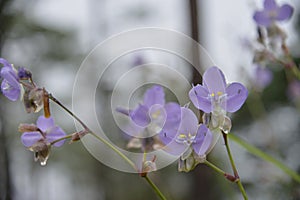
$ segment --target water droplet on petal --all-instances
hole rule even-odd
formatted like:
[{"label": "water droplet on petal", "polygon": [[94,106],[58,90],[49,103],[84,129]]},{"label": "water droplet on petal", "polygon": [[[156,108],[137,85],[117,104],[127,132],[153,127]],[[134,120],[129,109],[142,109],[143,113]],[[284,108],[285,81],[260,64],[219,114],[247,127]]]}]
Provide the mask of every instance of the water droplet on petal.
[{"label": "water droplet on petal", "polygon": [[228,134],[230,132],[232,125],[231,121],[229,117],[225,116],[223,125],[219,128],[225,133]]},{"label": "water droplet on petal", "polygon": [[47,160],[42,161],[40,162],[41,166],[45,166],[47,164]]}]

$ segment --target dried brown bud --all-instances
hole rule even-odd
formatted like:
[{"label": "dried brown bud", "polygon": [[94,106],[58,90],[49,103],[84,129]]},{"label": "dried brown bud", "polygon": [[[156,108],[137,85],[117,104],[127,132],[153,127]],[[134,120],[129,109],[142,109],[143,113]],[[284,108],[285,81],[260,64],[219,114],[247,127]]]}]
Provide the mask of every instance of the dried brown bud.
[{"label": "dried brown bud", "polygon": [[23,98],[24,103],[27,113],[35,113],[40,111],[43,107],[43,89],[39,88],[35,88],[31,89],[26,88]]},{"label": "dried brown bud", "polygon": [[18,128],[18,131],[22,133],[27,132],[31,132],[38,131],[38,127],[34,124],[20,124]]},{"label": "dried brown bud", "polygon": [[42,139],[38,141],[30,147],[29,148],[30,151],[34,152],[34,157],[35,161],[39,161],[42,166],[46,165],[47,161],[49,157],[51,148],[51,144],[45,140],[43,139]]}]

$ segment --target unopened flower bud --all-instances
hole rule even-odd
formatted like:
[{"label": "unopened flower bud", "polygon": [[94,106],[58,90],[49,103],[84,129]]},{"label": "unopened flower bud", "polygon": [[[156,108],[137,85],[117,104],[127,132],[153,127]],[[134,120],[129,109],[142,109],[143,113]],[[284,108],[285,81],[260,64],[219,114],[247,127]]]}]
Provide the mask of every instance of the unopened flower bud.
[{"label": "unopened flower bud", "polygon": [[18,78],[21,80],[27,80],[31,78],[32,77],[32,73],[30,71],[23,67],[19,67],[18,72]]},{"label": "unopened flower bud", "polygon": [[82,140],[80,139],[88,133],[87,131],[79,131],[81,132],[76,132],[72,134],[72,138],[71,139],[70,144],[77,141]]},{"label": "unopened flower bud", "polygon": [[157,169],[155,161],[156,160],[156,156],[154,156],[152,160],[149,160],[143,161],[142,167],[140,175],[141,176],[143,177],[147,175],[147,173],[154,171],[158,170]]},{"label": "unopened flower bud", "polygon": [[157,169],[156,164],[154,161],[145,161],[143,165],[143,169],[141,170],[145,173],[148,173],[154,171],[158,170]]},{"label": "unopened flower bud", "polygon": [[31,132],[38,131],[38,127],[34,124],[20,124],[18,128],[18,131],[22,133],[27,132]]},{"label": "unopened flower bud", "polygon": [[185,159],[182,159],[182,157],[179,158],[178,165],[178,171],[181,172],[188,172],[192,170],[196,165],[197,164],[193,155],[191,153],[190,156]]}]

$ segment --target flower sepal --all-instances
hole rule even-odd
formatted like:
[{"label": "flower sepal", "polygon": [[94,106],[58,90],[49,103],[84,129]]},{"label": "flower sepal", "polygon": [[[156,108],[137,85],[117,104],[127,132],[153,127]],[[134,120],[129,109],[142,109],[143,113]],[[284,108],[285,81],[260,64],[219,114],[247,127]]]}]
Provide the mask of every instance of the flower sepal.
[{"label": "flower sepal", "polygon": [[[198,161],[202,160],[199,158],[201,157],[197,155],[192,148],[189,148],[178,160],[178,171],[181,172],[189,172],[193,170],[199,163],[203,163]],[[206,157],[207,156],[204,156],[204,160]]]},{"label": "flower sepal", "polygon": [[38,127],[34,124],[20,124],[18,128],[18,131],[21,133],[28,132],[32,132],[39,131]]}]

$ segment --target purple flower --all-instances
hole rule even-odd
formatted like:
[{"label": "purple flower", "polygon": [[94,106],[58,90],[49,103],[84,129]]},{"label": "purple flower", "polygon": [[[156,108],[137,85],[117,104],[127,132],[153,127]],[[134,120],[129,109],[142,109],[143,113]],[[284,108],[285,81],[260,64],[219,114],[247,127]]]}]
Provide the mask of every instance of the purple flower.
[{"label": "purple flower", "polygon": [[273,75],[270,69],[261,67],[262,66],[257,66],[255,70],[255,78],[253,82],[254,82],[255,87],[259,89],[263,89],[270,84],[273,78]]},{"label": "purple flower", "polygon": [[269,27],[273,22],[278,21],[283,21],[288,19],[291,18],[294,9],[290,5],[286,4],[279,6],[276,4],[275,0],[265,0],[264,3],[264,9],[261,11],[256,11],[253,17],[257,24],[262,26]]},{"label": "purple flower", "polygon": [[15,100],[19,99],[21,91],[21,84],[20,86],[18,75],[16,71],[10,63],[6,60],[2,58],[0,58],[0,62],[3,66],[3,68],[1,70],[1,76],[3,79],[3,80],[1,84],[1,90],[4,95],[10,100],[13,101],[17,101]]},{"label": "purple flower", "polygon": [[[156,85],[145,91],[143,102],[137,106],[134,110],[126,110],[121,108],[117,108],[117,111],[130,117],[130,121],[129,125],[125,128],[127,133],[133,136],[144,137],[148,137],[157,134],[161,131],[164,126],[170,126],[169,124],[176,120],[180,120],[180,106],[176,103],[172,102],[165,104],[165,96],[163,88],[160,86]],[[177,111],[179,113],[176,115]],[[146,131],[146,135],[140,135],[145,134]]]},{"label": "purple flower", "polygon": [[160,134],[160,137],[163,143],[167,145],[164,149],[171,154],[178,156],[184,154],[191,147],[195,153],[200,157],[205,157],[211,145],[213,138],[213,136],[209,129],[203,124],[199,125],[198,120],[194,113],[189,109],[181,106],[181,119],[180,124],[178,129],[175,129],[170,126],[163,129]]},{"label": "purple flower", "polygon": [[29,148],[28,149],[33,152],[34,152],[35,160],[35,161],[39,161],[42,166],[46,165],[46,163],[49,157],[51,148],[52,145],[58,147],[62,146],[64,144],[65,140],[66,139],[61,139],[66,135],[64,131],[59,127],[54,125],[54,119],[51,117],[47,118],[43,116],[40,116],[37,121],[36,125],[32,124],[31,125],[25,124],[21,124],[19,128],[19,132],[27,131],[22,134],[21,139],[22,142],[24,146]]},{"label": "purple flower", "polygon": [[[164,106],[165,102],[163,87],[156,85],[147,90],[144,95],[144,100],[142,104],[141,104],[135,109],[130,112],[129,115],[134,122],[139,126],[143,127],[147,126],[151,122],[151,118],[156,119],[164,114],[159,112],[162,110],[160,109]],[[152,109],[151,108],[156,105],[156,108]]]},{"label": "purple flower", "polygon": [[31,78],[32,76],[31,72],[27,70],[27,69],[23,67],[19,67],[18,70],[18,78],[22,80],[27,80]]},{"label": "purple flower", "polygon": [[[39,131],[25,132],[22,134],[21,139],[22,142],[25,147],[30,147],[34,145],[36,143],[41,140],[45,141],[48,143],[50,143],[61,138],[65,136],[66,134],[62,129],[54,124],[54,120],[52,117],[48,118],[44,117],[45,116],[40,116],[37,121],[36,125]],[[65,141],[64,139],[53,144],[53,146],[59,147],[63,145]]]},{"label": "purple flower", "polygon": [[202,85],[197,85],[192,88],[189,93],[190,98],[195,107],[207,113],[213,112],[213,114],[224,114],[224,112],[234,112],[241,108],[246,99],[248,95],[248,91],[242,84],[238,83],[232,83],[227,86],[223,72],[219,68],[215,67],[210,67],[212,68],[207,69],[203,75],[203,81]]}]

